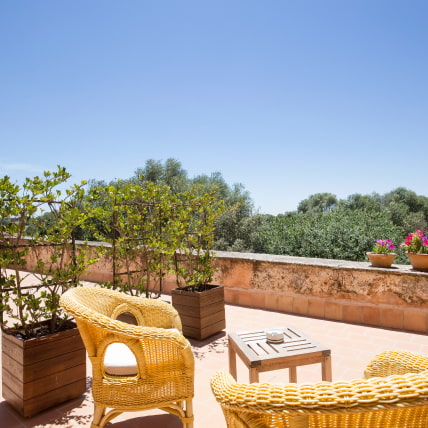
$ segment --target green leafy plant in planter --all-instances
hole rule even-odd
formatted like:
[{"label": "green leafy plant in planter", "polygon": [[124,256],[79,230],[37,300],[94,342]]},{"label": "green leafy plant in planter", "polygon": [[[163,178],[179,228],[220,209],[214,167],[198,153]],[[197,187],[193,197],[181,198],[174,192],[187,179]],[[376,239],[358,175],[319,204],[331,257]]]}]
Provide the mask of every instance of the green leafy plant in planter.
[{"label": "green leafy plant in planter", "polygon": [[42,177],[27,178],[22,186],[12,183],[7,175],[0,180],[0,273],[0,289],[3,365],[3,395],[23,416],[31,416],[47,408],[80,395],[86,390],[86,364],[85,351],[78,332],[71,320],[59,307],[59,298],[64,291],[79,284],[79,276],[94,259],[89,258],[85,248],[76,249],[74,230],[85,222],[88,215],[83,208],[84,182],[67,189],[64,194],[57,188],[68,181],[70,175],[63,167],[59,167],[55,172],[46,171]]},{"label": "green leafy plant in planter", "polygon": [[180,315],[183,326],[183,333],[187,336],[201,340],[225,328],[224,291],[223,286],[211,284],[215,271],[213,250],[215,222],[225,210],[224,204],[216,197],[214,192],[201,193],[200,188],[196,187],[181,195],[181,204],[177,207],[174,221],[176,224],[175,245],[177,249],[174,255],[174,264],[172,269],[176,277],[177,288],[172,291],[172,303]]},{"label": "green leafy plant in planter", "polygon": [[202,188],[198,186],[180,195],[181,204],[177,206],[173,227],[175,231],[174,237],[177,250],[174,254],[174,265],[172,269],[176,276],[177,288],[189,291],[202,291],[212,280],[215,272],[213,247],[214,243],[214,233],[216,221],[226,210],[223,202],[216,197],[215,190],[205,193],[201,192]]},{"label": "green leafy plant in planter", "polygon": [[116,289],[129,294],[151,298],[159,297],[162,291],[162,285],[163,279],[168,272],[169,261],[175,249],[170,245],[173,241],[170,237],[173,232],[170,226],[176,199],[171,193],[169,187],[148,182],[143,185],[136,185],[132,183],[118,182],[116,185],[92,189],[91,198],[101,198],[106,202],[96,209],[98,218],[102,220],[103,230],[96,234],[97,238],[111,245],[105,248],[107,257],[111,260],[113,281],[103,284],[108,288]]},{"label": "green leafy plant in planter", "polygon": [[[46,333],[54,333],[63,329],[69,319],[59,307],[59,299],[62,293],[70,287],[78,285],[80,275],[95,259],[89,258],[84,248],[77,250],[73,231],[86,221],[88,214],[84,212],[82,205],[85,182],[67,189],[64,198],[57,187],[65,183],[72,176],[63,168],[59,166],[56,172],[44,172],[44,177],[27,178],[21,189],[18,185],[12,184],[7,176],[1,180],[1,216],[3,220],[0,231],[2,288],[2,311],[8,318],[1,321],[4,330],[17,333],[26,339]],[[33,284],[29,284],[30,270],[37,281]],[[39,329],[42,321],[48,321],[43,332]]]}]

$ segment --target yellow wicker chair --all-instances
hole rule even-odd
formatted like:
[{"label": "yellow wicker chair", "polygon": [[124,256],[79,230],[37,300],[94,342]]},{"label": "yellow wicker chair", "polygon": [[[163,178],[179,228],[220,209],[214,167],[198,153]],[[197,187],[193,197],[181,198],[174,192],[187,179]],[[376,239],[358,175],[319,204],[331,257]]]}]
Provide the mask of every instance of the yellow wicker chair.
[{"label": "yellow wicker chair", "polygon": [[398,351],[388,351],[380,354],[367,366],[365,373],[366,379],[346,381],[324,382],[313,384],[239,384],[227,373],[219,372],[211,380],[211,385],[214,395],[221,406],[229,428],[265,428],[269,427],[314,428],[428,428],[428,358],[408,352]]},{"label": "yellow wicker chair", "polygon": [[[92,392],[94,400],[94,414],[92,428],[100,428],[116,416],[127,411],[135,411],[158,408],[178,416],[186,428],[193,428],[192,400],[194,392],[194,357],[189,343],[181,333],[181,321],[175,309],[166,302],[129,296],[116,291],[95,287],[78,287],[68,290],[61,298],[60,303],[63,309],[75,319],[92,364]],[[134,360],[122,366],[113,362],[106,363],[107,354],[114,360],[111,349],[116,346],[120,358],[130,358]],[[138,325],[133,325],[117,320],[119,316],[127,313],[133,314]]]}]

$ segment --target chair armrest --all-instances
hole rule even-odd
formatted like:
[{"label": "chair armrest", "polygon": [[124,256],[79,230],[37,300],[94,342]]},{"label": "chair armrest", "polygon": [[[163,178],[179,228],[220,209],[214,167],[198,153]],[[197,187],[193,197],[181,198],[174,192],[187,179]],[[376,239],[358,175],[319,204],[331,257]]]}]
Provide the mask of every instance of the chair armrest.
[{"label": "chair armrest", "polygon": [[186,338],[178,331],[152,327],[130,325],[116,320],[112,320],[106,325],[104,324],[102,328],[110,332],[97,347],[96,355],[90,358],[96,371],[100,370],[103,373],[104,356],[108,346],[113,343],[123,343],[132,351],[136,359],[138,373],[140,377],[155,376],[159,376],[168,377],[172,370],[177,370],[178,367],[189,376],[193,376],[194,370],[194,356],[190,345]]},{"label": "chair armrest", "polygon": [[384,378],[359,379],[350,381],[322,382],[314,384],[265,384],[261,383],[247,384],[238,384],[228,373],[218,372],[211,380],[211,388],[217,400],[226,408],[245,411],[249,413],[266,412],[280,414],[296,415],[315,412],[340,410],[346,408],[348,412],[380,406],[386,406],[392,403],[397,404],[411,400],[425,399],[428,394],[428,372],[421,374],[408,374],[400,376],[391,376]]},{"label": "chair armrest", "polygon": [[419,373],[428,369],[428,357],[406,351],[386,351],[375,356],[371,362],[367,366],[364,372],[364,378],[381,377],[392,375],[399,375],[407,373]]},{"label": "chair armrest", "polygon": [[173,342],[182,349],[190,347],[188,340],[184,337],[180,331],[173,328],[154,327],[145,325],[146,326],[141,326],[130,324],[101,315],[96,319],[89,320],[95,326],[109,331],[113,335],[122,340],[165,340]]}]

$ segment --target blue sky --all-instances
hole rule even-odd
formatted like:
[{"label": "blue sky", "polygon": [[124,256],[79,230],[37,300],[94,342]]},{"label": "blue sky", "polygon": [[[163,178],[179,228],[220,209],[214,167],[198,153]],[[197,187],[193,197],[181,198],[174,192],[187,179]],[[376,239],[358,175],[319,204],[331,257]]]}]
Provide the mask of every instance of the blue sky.
[{"label": "blue sky", "polygon": [[299,202],[314,193],[329,192],[343,198],[355,193],[385,193],[401,185],[427,197],[428,101],[428,1],[384,0],[218,0],[214,1],[142,0],[63,0],[1,0],[0,5],[0,176],[8,175],[18,182],[62,164],[73,176],[73,180],[128,178],[149,159],[164,161],[171,157],[179,160],[190,177],[220,171],[229,184],[241,182],[249,192],[260,212],[275,214],[296,209]]}]

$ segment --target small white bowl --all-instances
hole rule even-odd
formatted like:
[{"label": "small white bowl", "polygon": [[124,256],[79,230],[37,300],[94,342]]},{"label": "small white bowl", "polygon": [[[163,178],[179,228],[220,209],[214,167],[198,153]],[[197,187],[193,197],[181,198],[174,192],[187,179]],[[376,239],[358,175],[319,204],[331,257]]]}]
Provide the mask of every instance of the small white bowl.
[{"label": "small white bowl", "polygon": [[271,342],[282,342],[284,339],[283,331],[279,329],[270,329],[265,331],[267,340]]}]

